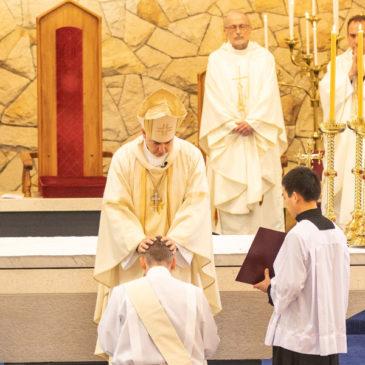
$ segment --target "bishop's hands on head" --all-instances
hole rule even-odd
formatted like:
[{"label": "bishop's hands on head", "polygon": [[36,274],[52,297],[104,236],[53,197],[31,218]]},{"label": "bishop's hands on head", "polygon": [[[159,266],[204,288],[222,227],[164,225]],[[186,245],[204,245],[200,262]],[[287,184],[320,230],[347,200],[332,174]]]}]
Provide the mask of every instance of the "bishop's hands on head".
[{"label": "bishop's hands on head", "polygon": [[[140,255],[141,254],[145,253],[150,247],[150,246],[154,244],[158,236],[154,236],[152,237],[146,237],[141,241],[137,247],[137,251]],[[176,244],[173,240],[168,237],[161,237],[160,235],[160,239],[168,248],[169,246],[170,251],[174,254],[176,253]]]}]

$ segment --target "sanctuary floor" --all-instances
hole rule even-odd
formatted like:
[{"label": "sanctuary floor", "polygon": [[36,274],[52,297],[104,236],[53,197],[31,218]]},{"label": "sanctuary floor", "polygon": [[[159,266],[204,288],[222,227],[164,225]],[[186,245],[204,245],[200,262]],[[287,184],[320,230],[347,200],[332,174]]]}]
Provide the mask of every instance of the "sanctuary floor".
[{"label": "sanctuary floor", "polygon": [[[3,314],[0,329],[0,365],[108,365],[92,355],[96,339],[96,328],[92,320],[96,297],[96,284],[92,277],[96,249],[97,231],[101,201],[97,199],[78,199],[52,200],[32,199],[21,201],[6,201],[0,198],[0,280],[3,284],[0,289],[0,305]],[[214,359],[209,361],[208,365],[270,365],[270,360],[258,360],[271,358],[271,350],[263,342],[272,308],[267,304],[267,298],[249,285],[238,283],[235,279],[252,241],[252,236],[213,236],[217,275],[224,310],[216,317],[221,338],[221,345]],[[365,250],[351,248],[351,275],[349,317],[365,310]],[[360,347],[365,348],[364,342],[354,333],[354,351],[349,341],[349,356]],[[365,361],[346,362],[341,360],[340,365],[362,365]],[[247,360],[225,360],[230,359],[242,359],[246,356]]]},{"label": "sanctuary floor", "polygon": [[[100,361],[102,362],[49,362],[33,363],[35,362],[27,363],[0,363],[0,365],[108,365],[108,362]],[[208,365],[262,365],[262,361],[260,360],[208,360]]]}]

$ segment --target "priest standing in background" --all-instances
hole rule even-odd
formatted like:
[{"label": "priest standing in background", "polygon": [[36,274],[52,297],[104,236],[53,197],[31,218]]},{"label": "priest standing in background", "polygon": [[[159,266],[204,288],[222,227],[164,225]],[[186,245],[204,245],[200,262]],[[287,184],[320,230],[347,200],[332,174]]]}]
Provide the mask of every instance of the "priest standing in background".
[{"label": "priest standing in background", "polygon": [[264,48],[250,40],[251,26],[248,18],[243,12],[233,11],[224,16],[224,30],[228,41],[210,55],[206,74],[205,93],[200,134],[200,145],[207,155],[207,174],[210,187],[212,212],[216,209],[218,221],[214,231],[221,234],[255,234],[259,226],[284,231],[284,217],[281,190],[282,171],[280,157],[287,147],[287,142],[275,67],[274,56]]},{"label": "priest standing in background", "polygon": [[142,125],[142,135],[133,141],[124,145],[114,154],[109,171],[103,199],[95,264],[94,277],[99,283],[97,300],[94,320],[98,323],[107,303],[111,288],[142,276],[143,272],[137,259],[139,253],[143,253],[155,241],[152,237],[162,233],[164,242],[175,252],[177,264],[172,276],[202,288],[214,315],[221,309],[213,255],[209,199],[209,190],[205,175],[205,167],[201,152],[190,143],[175,137],[176,125],[187,115],[184,106],[178,98],[166,90],[161,89],[151,95],[144,100],[138,114],[138,118]]},{"label": "priest standing in background", "polygon": [[[357,38],[360,23],[365,30],[365,15],[356,15],[349,19],[347,26],[347,38],[350,48],[336,58],[335,113],[335,121],[339,123],[346,123],[357,117],[357,72],[358,68],[357,57]],[[335,181],[334,202],[337,215],[337,222],[343,229],[351,219],[351,213],[354,207],[354,176],[351,171],[355,166],[355,152],[356,140],[355,133],[347,127],[345,131],[337,135],[335,139],[335,157],[334,161],[337,174]],[[320,95],[323,111],[324,121],[328,121],[329,117],[330,95],[330,71],[331,64],[329,63],[327,68],[327,72],[319,84]],[[322,206],[325,207],[326,203],[326,195],[324,194],[322,200]],[[365,90],[363,94],[365,104]]]}]

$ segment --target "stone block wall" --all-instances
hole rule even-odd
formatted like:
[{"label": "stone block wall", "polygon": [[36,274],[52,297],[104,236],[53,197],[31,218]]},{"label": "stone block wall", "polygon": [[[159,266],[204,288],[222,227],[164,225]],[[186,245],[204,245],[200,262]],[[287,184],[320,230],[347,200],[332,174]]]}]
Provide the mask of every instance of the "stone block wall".
[{"label": "stone block wall", "polygon": [[[189,115],[179,128],[178,135],[197,145],[197,73],[205,69],[209,54],[216,49],[225,41],[222,15],[231,9],[241,9],[248,13],[253,27],[252,39],[263,45],[264,41],[263,26],[263,13],[268,14],[269,36],[269,48],[276,60],[279,81],[309,88],[308,78],[299,68],[291,64],[289,51],[285,41],[288,36],[287,0],[78,0],[80,4],[100,15],[103,20],[102,28],[103,56],[103,138],[104,150],[114,151],[122,144],[134,138],[141,131],[136,116],[137,108],[145,96],[162,87],[172,91],[183,100]],[[57,4],[60,0],[0,0],[0,192],[20,192],[22,167],[20,156],[21,150],[37,150],[37,142],[36,32],[35,28],[36,16]],[[312,134],[313,128],[312,112],[309,99],[303,91],[297,88],[282,86],[281,91],[283,109],[290,143],[288,153],[290,160],[294,160],[294,154],[302,150],[302,140]],[[326,62],[328,58],[330,32],[332,25],[332,0],[316,0],[320,20],[318,27],[319,62]],[[365,13],[365,3],[361,0],[339,0],[341,33],[344,37],[340,44],[340,52],[346,49],[346,23],[349,17],[357,13]],[[311,10],[312,0],[303,0],[295,2],[295,36],[300,38],[301,44],[305,43],[305,12]],[[37,172],[35,168],[32,180],[32,190],[37,191]]]}]

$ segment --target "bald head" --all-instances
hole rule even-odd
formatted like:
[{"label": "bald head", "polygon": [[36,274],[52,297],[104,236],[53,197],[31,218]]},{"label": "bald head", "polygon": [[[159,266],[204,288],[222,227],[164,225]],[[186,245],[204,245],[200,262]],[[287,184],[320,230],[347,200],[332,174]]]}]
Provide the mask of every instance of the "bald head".
[{"label": "bald head", "polygon": [[226,27],[227,26],[228,18],[235,17],[241,17],[245,18],[245,20],[250,26],[250,23],[249,19],[245,13],[243,11],[239,10],[232,10],[230,11],[224,15],[224,27]]},{"label": "bald head", "polygon": [[249,19],[245,13],[239,10],[235,10],[227,13],[224,18],[224,31],[226,35],[227,39],[231,44],[234,49],[241,50],[247,48],[250,39],[251,31],[251,27]]}]

